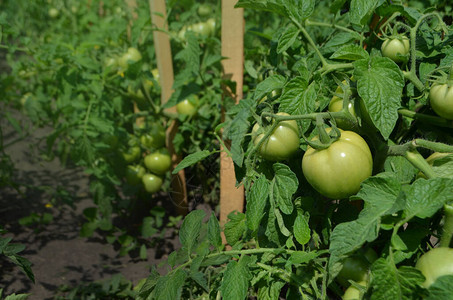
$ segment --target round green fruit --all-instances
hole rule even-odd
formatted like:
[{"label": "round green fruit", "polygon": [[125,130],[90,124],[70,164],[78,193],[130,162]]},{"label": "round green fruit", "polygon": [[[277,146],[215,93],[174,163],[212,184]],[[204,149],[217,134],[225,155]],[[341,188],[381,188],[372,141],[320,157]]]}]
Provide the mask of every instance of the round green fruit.
[{"label": "round green fruit", "polygon": [[453,275],[453,249],[445,247],[437,247],[439,248],[434,248],[422,255],[417,262],[415,267],[425,276],[425,280],[422,286],[428,288],[431,284],[435,282],[437,278],[446,275]]},{"label": "round green fruit", "polygon": [[154,193],[158,192],[161,188],[163,183],[163,179],[155,174],[145,173],[142,178],[142,182],[145,189],[148,193]]},{"label": "round green fruit", "polygon": [[125,177],[127,182],[132,185],[138,185],[141,181],[143,176],[145,175],[146,171],[144,167],[140,165],[128,165],[126,171]]},{"label": "round green fruit", "polygon": [[169,171],[171,166],[171,159],[170,155],[166,153],[157,152],[147,155],[144,159],[144,163],[147,169],[153,173],[160,175],[162,175]]},{"label": "round green fruit", "polygon": [[384,41],[381,47],[381,52],[384,57],[387,57],[391,59],[396,62],[401,62],[405,60],[405,55],[406,57],[409,53],[410,49],[410,43],[408,38],[404,36],[400,37],[394,38],[389,38]]},{"label": "round green fruit", "polygon": [[431,107],[437,115],[448,120],[453,120],[453,84],[432,84],[429,94],[430,103]]}]

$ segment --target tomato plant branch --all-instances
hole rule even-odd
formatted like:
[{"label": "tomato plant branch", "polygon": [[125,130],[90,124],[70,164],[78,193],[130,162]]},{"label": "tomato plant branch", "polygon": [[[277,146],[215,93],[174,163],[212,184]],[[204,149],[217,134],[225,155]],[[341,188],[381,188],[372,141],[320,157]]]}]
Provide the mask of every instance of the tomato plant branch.
[{"label": "tomato plant branch", "polygon": [[405,78],[412,82],[419,91],[423,91],[425,88],[424,84],[422,83],[415,73],[415,69],[412,69],[410,70],[412,71],[403,71],[403,74]]},{"label": "tomato plant branch", "polygon": [[444,223],[442,229],[442,234],[440,240],[440,246],[443,247],[449,247],[452,239],[453,233],[453,206],[448,204],[444,204]]},{"label": "tomato plant branch", "polygon": [[438,142],[436,142],[420,139],[416,139],[411,143],[416,147],[421,147],[432,150],[432,151],[436,152],[449,153],[453,153],[453,146]]},{"label": "tomato plant branch", "polygon": [[403,116],[415,119],[438,126],[449,128],[453,128],[453,121],[445,119],[440,117],[434,116],[418,113],[408,109],[399,109],[397,113]]}]

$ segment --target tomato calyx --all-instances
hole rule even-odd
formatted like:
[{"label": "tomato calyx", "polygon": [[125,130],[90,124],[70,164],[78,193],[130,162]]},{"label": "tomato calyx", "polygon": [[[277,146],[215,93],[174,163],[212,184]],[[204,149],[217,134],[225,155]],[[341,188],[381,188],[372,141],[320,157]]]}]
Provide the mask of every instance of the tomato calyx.
[{"label": "tomato calyx", "polygon": [[316,115],[316,126],[318,131],[319,139],[317,140],[309,140],[303,135],[302,135],[306,143],[312,148],[317,150],[321,150],[329,148],[331,144],[339,140],[341,136],[341,132],[336,125],[335,119],[333,117],[331,123],[332,127],[326,130],[324,120],[321,115]]}]

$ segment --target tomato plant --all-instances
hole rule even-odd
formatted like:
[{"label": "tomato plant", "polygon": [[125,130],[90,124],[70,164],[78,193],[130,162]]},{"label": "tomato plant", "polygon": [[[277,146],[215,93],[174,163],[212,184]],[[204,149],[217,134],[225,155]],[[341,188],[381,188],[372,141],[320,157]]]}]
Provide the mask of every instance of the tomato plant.
[{"label": "tomato plant", "polygon": [[[318,192],[327,197],[334,199],[340,199],[348,197],[356,193],[359,190],[361,182],[372,175],[373,162],[370,150],[364,139],[354,132],[350,131],[341,131],[341,137],[330,145],[327,149],[314,149],[309,147],[305,153],[302,162],[302,167],[304,175],[307,180]],[[316,137],[312,140],[317,140],[320,138]]]},{"label": "tomato plant", "polygon": [[192,96],[194,97],[187,98],[179,102],[176,106],[177,112],[182,115],[191,117],[195,115],[197,112],[198,99],[196,96]]},{"label": "tomato plant", "polygon": [[449,120],[453,120],[453,85],[447,84],[433,84],[430,89],[429,94],[430,103],[431,107],[437,115]]},{"label": "tomato plant", "polygon": [[410,43],[408,38],[404,36],[400,37],[393,37],[385,39],[381,47],[382,55],[391,59],[396,62],[400,62],[404,61],[409,53],[410,49]]},{"label": "tomato plant", "polygon": [[416,264],[416,268],[421,271],[424,276],[425,276],[425,280],[422,285],[427,288],[436,281],[437,278],[446,275],[453,275],[453,249],[445,247],[439,247],[430,250],[421,256],[418,260]]},{"label": "tomato plant", "polygon": [[[293,121],[283,121],[279,122],[266,139],[264,130],[257,122],[253,127],[252,132],[252,138],[255,145],[261,144],[258,149],[258,151],[263,158],[272,161],[284,160],[292,156],[299,148],[299,132],[297,122]],[[289,114],[283,113],[277,113],[281,116],[286,116]]]}]

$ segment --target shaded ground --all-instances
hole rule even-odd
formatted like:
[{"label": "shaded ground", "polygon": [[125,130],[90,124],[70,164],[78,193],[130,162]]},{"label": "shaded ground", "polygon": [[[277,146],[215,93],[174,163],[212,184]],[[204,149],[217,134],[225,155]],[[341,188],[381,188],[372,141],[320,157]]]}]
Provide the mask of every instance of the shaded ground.
[{"label": "shaded ground", "polygon": [[[63,168],[57,160],[43,162],[38,156],[38,150],[34,148],[38,137],[44,135],[46,130],[38,130],[31,136],[21,138],[12,128],[5,119],[0,119],[0,124],[4,134],[5,144],[15,140],[20,140],[5,149],[17,168],[13,179],[21,185],[19,192],[11,188],[0,189],[0,222],[13,238],[13,242],[24,244],[27,248],[20,254],[32,262],[32,269],[36,279],[35,285],[14,265],[0,256],[0,287],[4,288],[4,295],[15,293],[31,293],[30,299],[52,299],[60,285],[76,286],[82,283],[107,278],[119,273],[135,284],[141,279],[147,277],[149,268],[163,260],[170,251],[179,246],[178,238],[168,231],[165,242],[160,244],[154,249],[148,249],[148,259],[145,261],[129,256],[118,257],[118,252],[98,234],[88,239],[79,237],[80,226],[83,222],[82,212],[84,208],[92,206],[88,191],[88,178],[81,170],[73,167]],[[19,219],[32,213],[50,213],[54,220],[47,225],[43,224],[29,227],[19,225]],[[50,200],[56,196],[60,202],[74,203],[74,208],[64,204],[56,208],[49,205]]]}]

